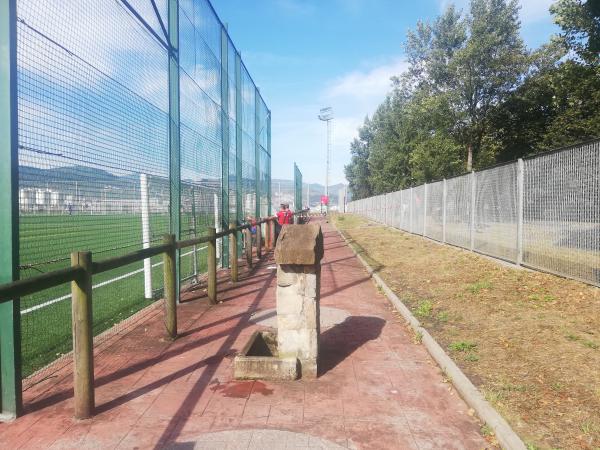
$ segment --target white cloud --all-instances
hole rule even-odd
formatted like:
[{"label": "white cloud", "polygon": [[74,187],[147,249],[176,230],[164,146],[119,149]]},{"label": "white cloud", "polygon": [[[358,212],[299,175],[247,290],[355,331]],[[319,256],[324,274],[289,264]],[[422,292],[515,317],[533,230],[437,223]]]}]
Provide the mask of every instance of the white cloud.
[{"label": "white cloud", "polygon": [[362,71],[356,70],[342,76],[333,81],[327,90],[326,97],[333,99],[340,98],[349,98],[361,101],[365,101],[378,100],[379,103],[390,90],[391,84],[390,78],[403,72],[408,66],[407,62],[403,59],[399,59],[390,63],[379,66],[367,71]]}]

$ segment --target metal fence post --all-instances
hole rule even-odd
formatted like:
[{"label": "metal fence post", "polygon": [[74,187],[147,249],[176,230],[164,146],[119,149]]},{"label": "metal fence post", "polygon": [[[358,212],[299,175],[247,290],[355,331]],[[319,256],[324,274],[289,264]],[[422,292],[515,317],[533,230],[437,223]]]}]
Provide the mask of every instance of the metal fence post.
[{"label": "metal fence post", "polygon": [[[229,234],[230,242],[230,275],[232,283],[238,281],[238,257],[237,250],[238,246],[237,241],[238,240],[237,231],[233,231]],[[230,223],[229,230],[235,230],[236,228],[235,224]]]},{"label": "metal fence post", "polygon": [[74,414],[76,419],[86,419],[91,417],[94,413],[95,402],[94,387],[93,331],[92,294],[92,252],[72,252],[71,257],[71,265],[80,267],[83,271],[81,275],[71,283],[72,299],[72,325],[74,369]]},{"label": "metal fence post", "polygon": [[[179,0],[169,0],[168,7],[168,30],[170,51],[169,52],[169,73],[168,77],[169,89],[169,174],[170,196],[170,232],[175,236],[175,240],[180,240],[181,188],[180,174],[181,170],[180,155],[180,88],[179,57]],[[175,267],[175,300],[179,302],[179,252],[176,250]]]},{"label": "metal fence post", "polygon": [[517,164],[517,265],[522,265],[523,259],[523,229],[524,207],[524,162],[522,158],[519,158]]},{"label": "metal fence post", "polygon": [[409,224],[408,231],[410,232],[414,232],[413,227],[413,187],[410,188],[409,207]]},{"label": "metal fence post", "polygon": [[271,111],[269,110],[267,114],[267,151],[268,155],[267,174],[268,181],[267,182],[267,187],[268,191],[267,196],[267,216],[271,216],[272,212],[272,190],[271,167]]},{"label": "metal fence post", "polygon": [[[243,220],[243,189],[242,156],[243,147],[242,130],[243,113],[241,65],[241,54],[236,52],[235,62],[236,98],[235,104],[236,108],[235,116],[236,118],[236,221],[237,225],[241,224]],[[241,253],[241,248],[242,240],[237,238],[236,259]]]},{"label": "metal fence post", "polygon": [[[18,150],[17,91],[17,9],[16,0],[0,1],[0,48],[4,49],[0,53],[0,137],[0,201],[0,284],[15,281],[19,276],[19,243]],[[16,298],[0,304],[0,417],[13,418],[21,414],[22,408],[20,300]]]},{"label": "metal fence post", "polygon": [[423,215],[423,236],[426,236],[427,213],[427,207],[428,187],[427,183],[424,183],[424,191],[423,206],[424,210]]},{"label": "metal fence post", "polygon": [[176,268],[176,258],[175,235],[169,234],[164,236],[163,243],[169,245],[169,249],[164,254],[164,280],[165,314],[165,325],[168,336],[172,339],[177,338],[177,313],[176,309],[178,284]]},{"label": "metal fence post", "polygon": [[254,107],[255,115],[255,128],[254,132],[255,152],[255,219],[258,220],[261,215],[261,204],[260,167],[260,116],[259,112],[260,108],[261,98],[259,89],[255,87],[255,103]]},{"label": "metal fence post", "polygon": [[[229,123],[229,95],[228,54],[229,42],[227,32],[225,28],[221,26],[221,124],[221,136],[222,152],[221,159],[222,165],[221,180],[221,229],[224,230],[228,229],[230,220],[229,213],[229,192],[230,188],[229,183],[229,154],[230,146]],[[222,238],[221,267],[228,267],[229,263],[228,240]]]},{"label": "metal fence post", "polygon": [[442,208],[442,243],[446,243],[446,221],[447,215],[446,217],[447,209],[447,181],[444,177],[443,181],[443,185]]},{"label": "metal fence post", "polygon": [[475,171],[471,171],[471,197],[470,232],[470,250],[473,251],[475,246],[475,237],[476,215],[476,178]]},{"label": "metal fence post", "polygon": [[216,271],[217,267],[216,248],[217,243],[216,234],[216,229],[213,227],[209,227],[207,231],[209,239],[208,243],[207,260],[208,265],[207,269],[208,273],[208,282],[207,291],[209,300],[211,304],[217,304],[217,276]]}]

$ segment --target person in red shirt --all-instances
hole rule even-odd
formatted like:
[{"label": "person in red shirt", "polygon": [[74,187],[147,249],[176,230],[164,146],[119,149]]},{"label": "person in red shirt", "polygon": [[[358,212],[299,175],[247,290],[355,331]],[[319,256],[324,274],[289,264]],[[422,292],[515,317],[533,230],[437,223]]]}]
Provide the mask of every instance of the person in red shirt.
[{"label": "person in red shirt", "polygon": [[275,245],[281,230],[282,226],[292,223],[293,214],[289,209],[289,205],[284,203],[280,204],[280,209],[277,213],[277,220],[275,228]]}]

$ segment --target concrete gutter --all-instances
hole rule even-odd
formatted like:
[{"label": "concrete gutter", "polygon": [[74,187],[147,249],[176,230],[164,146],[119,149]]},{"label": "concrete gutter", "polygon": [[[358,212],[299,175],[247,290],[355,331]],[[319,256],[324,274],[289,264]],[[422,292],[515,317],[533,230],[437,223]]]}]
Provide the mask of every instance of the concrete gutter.
[{"label": "concrete gutter", "polygon": [[353,247],[343,233],[332,224],[362,264],[378,286],[382,289],[388,299],[410,325],[416,333],[422,336],[422,343],[435,361],[452,382],[455,388],[468,405],[474,410],[479,418],[493,430],[498,441],[504,450],[526,450],[525,444],[504,419],[485,399],[481,393],[454,362],[443,349],[420,323],[392,290],[387,285],[383,280],[370,266],[367,262]]}]

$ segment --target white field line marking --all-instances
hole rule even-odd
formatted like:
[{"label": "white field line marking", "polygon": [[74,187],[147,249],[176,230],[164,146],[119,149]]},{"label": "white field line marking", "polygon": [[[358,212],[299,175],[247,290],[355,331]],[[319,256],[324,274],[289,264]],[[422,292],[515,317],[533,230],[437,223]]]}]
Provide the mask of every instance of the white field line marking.
[{"label": "white field line marking", "polygon": [[[25,315],[32,312],[43,308],[67,299],[71,297],[71,293],[48,301],[43,303],[21,311],[20,314]],[[99,288],[120,280],[133,276],[144,271],[142,267],[141,269],[136,270],[106,281],[97,284],[92,286],[92,290],[93,289]],[[152,265],[152,268],[157,267],[164,264],[162,261]],[[184,254],[180,255],[180,257],[184,257],[192,254],[193,250]],[[208,248],[206,247],[207,246],[196,249],[200,251]]]}]

